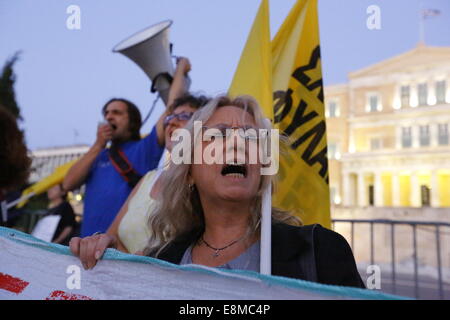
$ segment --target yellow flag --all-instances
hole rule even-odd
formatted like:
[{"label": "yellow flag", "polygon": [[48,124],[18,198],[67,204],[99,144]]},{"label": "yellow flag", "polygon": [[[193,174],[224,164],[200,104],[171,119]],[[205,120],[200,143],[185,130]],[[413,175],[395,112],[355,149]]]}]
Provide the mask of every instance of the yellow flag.
[{"label": "yellow flag", "polygon": [[229,90],[230,96],[236,96],[244,94],[252,95],[262,107],[265,114],[269,119],[273,119],[272,96],[272,79],[270,31],[269,10],[268,0],[262,0],[257,14],[252,27]]},{"label": "yellow flag", "polygon": [[289,153],[280,157],[279,184],[275,194],[274,205],[289,210],[300,216],[304,224],[319,223],[330,229],[331,225],[329,197],[326,128],[324,113],[324,102],[320,50],[317,4],[317,0],[298,0],[283,23],[272,42],[272,66],[274,122],[276,127],[290,137]]},{"label": "yellow flag", "polygon": [[[328,179],[328,169],[326,133],[323,98],[323,91],[318,23],[317,0],[298,0],[283,23],[272,42],[269,50],[267,43],[269,28],[268,3],[263,0],[244,49],[229,92],[231,95],[248,94],[254,96],[263,107],[265,114],[273,120],[274,126],[290,137],[288,151],[280,156],[279,182],[273,200],[274,205],[298,215],[305,224],[319,223],[327,228],[331,226]],[[270,95],[271,105],[270,110],[267,109],[268,94]],[[271,68],[272,72],[266,72]]]},{"label": "yellow flag", "polygon": [[46,191],[52,187],[62,182],[64,178],[68,171],[71,167],[77,160],[73,160],[66,163],[56,168],[53,173],[34,184],[23,191],[20,197],[26,199],[22,201],[16,206],[19,208],[23,207],[28,201],[27,195],[31,194],[36,195],[40,194]]}]

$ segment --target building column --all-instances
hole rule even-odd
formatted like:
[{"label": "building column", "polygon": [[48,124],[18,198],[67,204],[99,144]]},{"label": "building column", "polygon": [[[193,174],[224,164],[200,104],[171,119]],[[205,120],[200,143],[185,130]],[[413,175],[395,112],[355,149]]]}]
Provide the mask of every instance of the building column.
[{"label": "building column", "polygon": [[432,170],[434,171],[431,171],[431,177],[430,181],[431,185],[431,207],[439,207],[440,205],[439,188],[438,177],[438,173],[436,170]]},{"label": "building column", "polygon": [[428,82],[427,80],[427,105],[434,106],[432,105],[436,105],[437,100],[436,93],[435,84],[435,80],[433,79],[432,81],[430,78]]},{"label": "building column", "polygon": [[418,97],[417,82],[414,81],[410,83],[410,106],[413,107],[418,107]]},{"label": "building column", "polygon": [[421,191],[419,183],[418,175],[414,172],[412,172],[410,176],[410,205],[413,207],[421,207]]},{"label": "building column", "polygon": [[394,172],[392,174],[392,205],[395,207],[400,207],[400,190],[399,177],[398,173]]},{"label": "building column", "polygon": [[362,172],[358,172],[357,175],[357,201],[358,206],[363,207],[367,206],[367,193],[365,181],[365,174]]},{"label": "building column", "polygon": [[396,126],[395,131],[396,132],[395,137],[395,143],[397,151],[402,149],[402,127],[400,126]]},{"label": "building column", "polygon": [[384,206],[384,190],[382,180],[381,172],[377,172],[375,173],[374,174],[374,203],[376,207],[380,207]]},{"label": "building column", "polygon": [[419,125],[412,125],[411,128],[412,147],[412,148],[416,148],[420,147],[420,142],[419,144],[420,136],[420,130]]},{"label": "building column", "polygon": [[350,182],[351,184],[350,177],[350,173],[343,173],[343,189],[342,193],[343,199],[343,205],[346,206],[351,206],[351,191]]},{"label": "building column", "polygon": [[438,124],[436,123],[432,123],[429,125],[430,131],[430,146],[433,147],[437,147],[438,145]]},{"label": "building column", "polygon": [[356,152],[356,148],[355,139],[353,132],[353,128],[351,128],[351,123],[350,126],[349,130],[348,145],[348,151],[349,153],[353,153]]}]

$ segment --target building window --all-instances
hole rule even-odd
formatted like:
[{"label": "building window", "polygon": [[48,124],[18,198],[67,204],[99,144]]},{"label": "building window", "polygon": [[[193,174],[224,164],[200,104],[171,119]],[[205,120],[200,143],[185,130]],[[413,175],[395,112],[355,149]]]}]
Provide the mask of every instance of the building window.
[{"label": "building window", "polygon": [[448,145],[449,143],[448,124],[438,124],[438,144],[441,145]]},{"label": "building window", "polygon": [[326,116],[330,118],[340,117],[340,112],[339,107],[336,101],[330,101],[327,105],[327,109]]},{"label": "building window", "polygon": [[422,83],[418,85],[418,101],[420,106],[424,106],[427,105],[428,97],[428,88],[426,83]]},{"label": "building window", "polygon": [[412,132],[411,127],[403,127],[402,130],[402,138],[401,136],[402,146],[404,148],[408,148],[412,146]]},{"label": "building window", "polygon": [[400,91],[401,99],[401,106],[402,108],[411,106],[410,105],[410,86],[401,86],[401,93]]},{"label": "building window", "polygon": [[421,185],[421,200],[422,206],[430,206],[431,202],[430,198],[431,194],[431,189],[426,185]]},{"label": "building window", "polygon": [[380,138],[371,138],[370,141],[370,150],[375,151],[373,150],[378,150],[382,148],[382,139]]},{"label": "building window", "polygon": [[437,81],[436,84],[436,102],[439,103],[445,103],[446,93],[446,81],[444,80],[440,81]]},{"label": "building window", "polygon": [[338,189],[336,186],[330,186],[330,200],[332,204],[337,205],[341,204],[341,198],[339,194]]},{"label": "building window", "polygon": [[379,111],[382,109],[379,97],[377,94],[369,94],[368,97],[366,110],[369,112],[374,112]]},{"label": "building window", "polygon": [[429,125],[419,126],[419,138],[420,146],[429,146],[430,144],[430,134]]},{"label": "building window", "polygon": [[375,204],[375,191],[374,184],[373,186],[372,184],[368,186],[368,198],[369,206],[374,206]]},{"label": "building window", "polygon": [[330,200],[331,204],[334,204],[334,200],[336,195],[336,187],[331,186],[330,189]]},{"label": "building window", "polygon": [[340,153],[339,148],[339,144],[335,142],[330,142],[328,145],[328,158],[331,159],[339,160],[341,156]]}]

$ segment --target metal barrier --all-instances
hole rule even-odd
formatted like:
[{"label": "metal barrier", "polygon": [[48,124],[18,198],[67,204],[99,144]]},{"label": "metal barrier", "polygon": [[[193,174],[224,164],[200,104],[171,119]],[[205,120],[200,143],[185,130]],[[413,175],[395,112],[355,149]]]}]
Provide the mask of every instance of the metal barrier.
[{"label": "metal barrier", "polygon": [[419,282],[417,250],[417,229],[422,226],[433,227],[434,229],[436,245],[435,244],[437,261],[438,287],[439,298],[444,300],[444,283],[442,275],[441,242],[441,228],[450,228],[450,223],[442,222],[405,221],[401,220],[377,219],[373,220],[367,219],[332,219],[333,230],[337,222],[338,223],[350,223],[350,244],[353,251],[354,247],[355,229],[355,224],[370,224],[370,261],[372,265],[375,263],[374,258],[375,253],[374,244],[374,225],[379,224],[390,225],[391,251],[391,263],[392,273],[391,277],[393,288],[393,293],[396,294],[396,283],[397,279],[396,266],[395,229],[396,226],[401,225],[407,225],[411,227],[412,231],[413,262],[414,266],[414,296],[419,299]]}]

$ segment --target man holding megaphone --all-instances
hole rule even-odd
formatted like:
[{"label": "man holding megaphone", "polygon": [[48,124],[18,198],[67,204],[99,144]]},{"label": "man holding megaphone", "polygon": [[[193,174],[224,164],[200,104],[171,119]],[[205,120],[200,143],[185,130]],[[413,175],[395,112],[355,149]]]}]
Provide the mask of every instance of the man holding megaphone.
[{"label": "man holding megaphone", "polygon": [[[128,100],[115,98],[107,102],[102,110],[105,122],[98,126],[96,140],[87,153],[74,164],[65,177],[63,187],[66,191],[76,189],[86,183],[83,220],[81,231],[81,237],[89,236],[97,232],[106,232],[118,212],[133,188],[145,173],[157,167],[164,149],[164,132],[163,123],[166,116],[166,112],[160,117],[150,134],[141,139],[140,130],[142,123],[141,115],[138,108]],[[179,57],[170,90],[167,105],[171,105],[175,99],[185,93],[186,83],[186,76],[191,67],[188,59]],[[111,141],[111,146],[107,148],[108,141]]]}]

